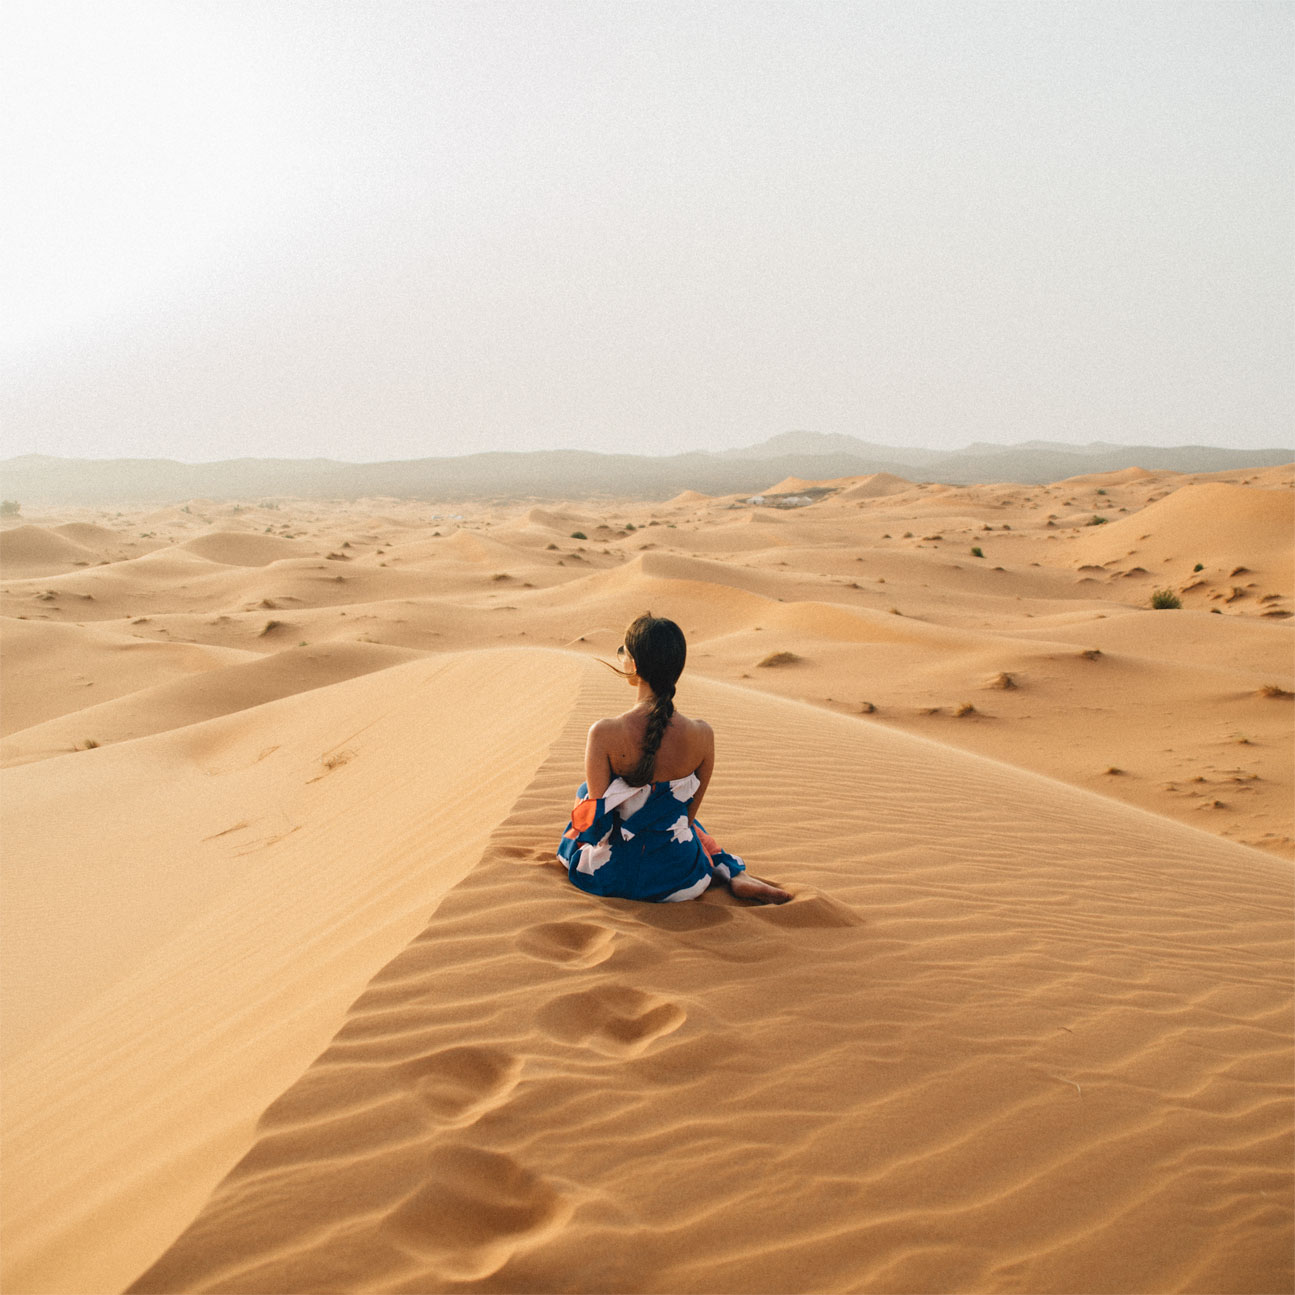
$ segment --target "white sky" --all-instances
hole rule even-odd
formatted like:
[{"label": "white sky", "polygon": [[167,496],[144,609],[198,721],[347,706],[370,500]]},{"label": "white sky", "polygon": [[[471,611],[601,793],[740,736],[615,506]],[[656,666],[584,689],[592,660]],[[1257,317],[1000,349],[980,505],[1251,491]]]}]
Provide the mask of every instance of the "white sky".
[{"label": "white sky", "polygon": [[404,0],[6,0],[0,25],[5,307],[1,324],[3,452],[98,456],[407,458],[488,449],[582,448],[652,453],[747,445],[794,427],[850,434],[887,444],[944,447],[1035,439],[1270,446],[1290,444],[1295,350],[1292,254],[1295,7],[1287,3],[860,3],[450,2]]}]

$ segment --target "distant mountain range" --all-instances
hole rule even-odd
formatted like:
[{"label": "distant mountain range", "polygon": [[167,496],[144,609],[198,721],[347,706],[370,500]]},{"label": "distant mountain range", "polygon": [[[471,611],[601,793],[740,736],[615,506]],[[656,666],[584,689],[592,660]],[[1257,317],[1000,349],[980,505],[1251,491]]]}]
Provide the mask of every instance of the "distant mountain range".
[{"label": "distant mountain range", "polygon": [[567,450],[480,453],[463,456],[358,464],[322,459],[242,459],[192,464],[163,459],[67,459],[33,454],[0,461],[0,495],[33,507],[177,503],[194,498],[230,499],[399,497],[441,501],[458,499],[667,498],[688,489],[714,495],[760,492],[791,475],[814,481],[883,472],[914,480],[949,483],[1012,482],[1035,484],[1131,467],[1192,473],[1277,465],[1295,460],[1293,448],[1242,450],[1201,446],[1155,447],[1093,443],[1082,447],[1039,441],[1008,446],[977,443],[955,452],[877,445],[844,435],[792,430],[745,449],[654,457]]}]

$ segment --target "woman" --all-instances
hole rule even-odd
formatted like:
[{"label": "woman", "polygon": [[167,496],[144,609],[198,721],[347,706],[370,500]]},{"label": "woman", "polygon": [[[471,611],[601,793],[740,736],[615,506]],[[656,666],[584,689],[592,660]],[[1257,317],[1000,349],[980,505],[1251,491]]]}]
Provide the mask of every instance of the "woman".
[{"label": "woman", "polygon": [[684,635],[673,621],[646,613],[630,625],[618,654],[619,674],[638,690],[637,704],[618,717],[599,720],[589,729],[585,757],[585,778],[558,852],[574,884],[589,893],[658,902],[680,901],[697,897],[718,877],[737,897],[764,903],[782,903],[792,898],[788,892],[748,874],[741,858],[721,850],[695,820],[714,766],[714,734],[706,722],[687,718],[674,709],[673,696],[687,656]]}]

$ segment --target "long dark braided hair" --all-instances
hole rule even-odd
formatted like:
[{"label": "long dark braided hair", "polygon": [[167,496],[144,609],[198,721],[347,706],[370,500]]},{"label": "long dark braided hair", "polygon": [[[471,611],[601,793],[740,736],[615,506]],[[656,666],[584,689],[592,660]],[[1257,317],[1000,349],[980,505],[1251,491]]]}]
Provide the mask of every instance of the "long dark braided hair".
[{"label": "long dark braided hair", "polygon": [[636,673],[652,687],[654,697],[647,721],[640,760],[625,780],[629,785],[642,786],[653,781],[656,756],[675,708],[673,701],[677,682],[686,662],[686,642],[682,631],[672,619],[655,617],[649,612],[637,618],[626,631],[624,646],[635,664]]}]

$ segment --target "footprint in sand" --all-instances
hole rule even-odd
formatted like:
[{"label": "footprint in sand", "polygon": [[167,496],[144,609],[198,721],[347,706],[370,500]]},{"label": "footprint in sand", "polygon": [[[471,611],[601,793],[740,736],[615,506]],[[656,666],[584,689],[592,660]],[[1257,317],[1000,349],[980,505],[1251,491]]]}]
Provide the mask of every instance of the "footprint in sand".
[{"label": "footprint in sand", "polygon": [[522,1063],[519,1058],[500,1049],[476,1046],[459,1046],[436,1051],[399,1064],[393,1068],[400,1086],[417,1098],[438,1121],[459,1126],[471,1122],[485,1110],[499,1105],[516,1086]]},{"label": "footprint in sand", "polygon": [[616,937],[613,931],[596,924],[578,921],[556,921],[533,927],[520,937],[518,945],[525,952],[539,959],[559,962],[573,967],[586,968],[598,965],[611,956]]},{"label": "footprint in sand", "polygon": [[606,985],[556,998],[539,1012],[537,1022],[555,1037],[567,1042],[584,1045],[609,1055],[639,1055],[656,1040],[678,1029],[687,1017],[685,1011],[673,1002],[623,986]]},{"label": "footprint in sand", "polygon": [[440,1281],[480,1280],[499,1270],[515,1253],[532,1245],[566,1222],[574,1207],[554,1186],[507,1155],[466,1146],[448,1145],[433,1151],[417,1177],[425,1184],[394,1209],[383,1224],[383,1230],[401,1246],[423,1258]]}]

